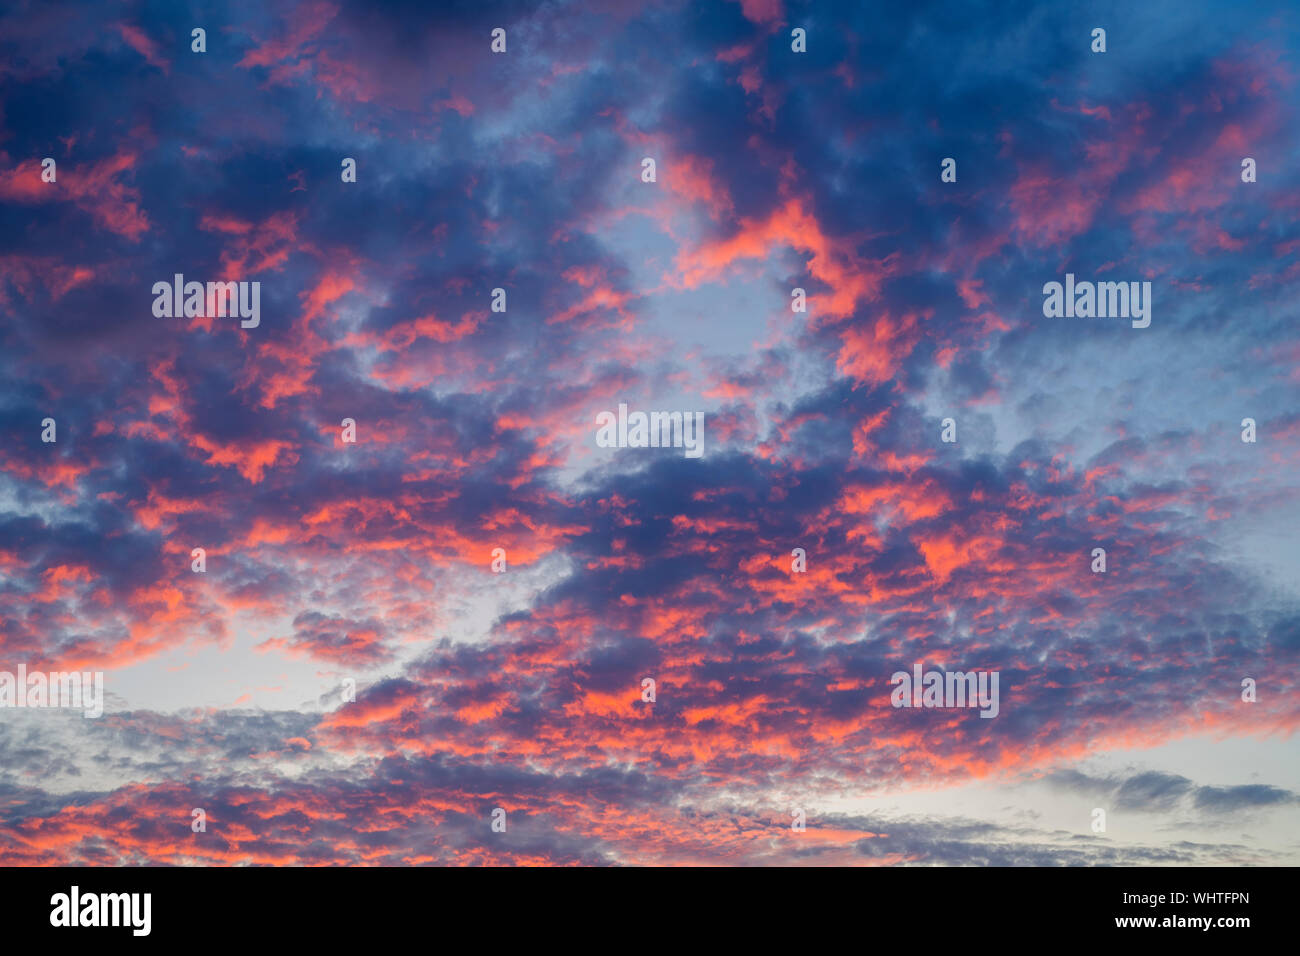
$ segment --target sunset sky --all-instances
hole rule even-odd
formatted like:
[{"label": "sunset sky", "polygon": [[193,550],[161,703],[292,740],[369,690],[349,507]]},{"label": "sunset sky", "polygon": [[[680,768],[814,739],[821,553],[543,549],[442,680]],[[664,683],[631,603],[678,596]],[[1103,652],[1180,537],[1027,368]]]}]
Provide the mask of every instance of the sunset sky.
[{"label": "sunset sky", "polygon": [[[106,713],[0,707],[0,864],[1300,865],[1300,8],[1289,2],[1018,3],[699,1],[161,3],[8,3],[0,26],[0,671],[103,671]],[[889,676],[915,666],[1000,673],[1001,712],[891,707]],[[705,413],[704,451],[597,447],[597,414],[628,408]],[[1078,279],[1152,283],[1150,327],[1119,318],[1045,318],[1043,285]],[[260,319],[154,316],[154,283],[260,281]]]}]

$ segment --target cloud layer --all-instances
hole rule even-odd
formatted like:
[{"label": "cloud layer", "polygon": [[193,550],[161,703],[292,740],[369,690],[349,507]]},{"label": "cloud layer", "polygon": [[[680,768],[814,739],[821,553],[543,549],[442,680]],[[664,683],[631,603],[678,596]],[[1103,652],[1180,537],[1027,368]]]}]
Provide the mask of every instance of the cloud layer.
[{"label": "cloud layer", "polygon": [[[22,4],[0,19],[0,669],[104,670],[111,700],[104,718],[0,710],[0,859],[12,863],[902,863],[999,864],[1295,862],[1300,850],[1269,835],[1296,822],[1295,783],[1266,766],[1259,781],[1216,778],[1213,765],[1095,775],[1078,762],[1188,740],[1293,749],[1300,637],[1295,541],[1300,455],[1300,172],[1296,166],[1298,22],[1286,4],[1105,5],[1086,17],[1045,5],[700,4],[382,5],[319,0],[288,5],[220,4],[196,19],[171,5]],[[1184,822],[1263,814],[1254,835],[1201,844],[1176,826],[1123,841],[1092,832],[1085,809],[1069,828],[907,810],[908,793],[1041,780],[1035,801],[1076,794],[1111,812]],[[1001,673],[1000,714],[891,707],[889,675],[915,665]],[[705,411],[705,452],[597,448],[595,415],[618,406]],[[1042,317],[1042,286],[1065,276],[1153,283],[1152,323]],[[260,281],[262,320],[154,317],[151,287],[180,273],[197,281]],[[903,801],[893,812],[831,805],[869,796]],[[793,807],[810,808],[806,832],[790,830]],[[1107,52],[1089,50],[1096,25],[1107,28]],[[206,53],[191,52],[191,28],[206,29]],[[807,30],[807,53],[791,51],[792,28]]]}]

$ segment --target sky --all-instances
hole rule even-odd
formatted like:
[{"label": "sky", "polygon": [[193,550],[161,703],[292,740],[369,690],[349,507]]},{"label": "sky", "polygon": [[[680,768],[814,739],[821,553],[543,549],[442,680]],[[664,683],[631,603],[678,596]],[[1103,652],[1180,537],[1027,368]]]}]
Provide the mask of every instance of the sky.
[{"label": "sky", "polygon": [[[0,863],[8,865],[1295,865],[1300,862],[1300,482],[1300,61],[1300,10],[1285,2],[1026,3],[556,2],[239,2],[12,3],[0,20],[0,672],[103,673],[103,716],[68,707],[0,707]],[[597,417],[619,410],[703,413],[702,449],[607,447]],[[1045,285],[1073,281],[1149,284],[1149,327],[1123,317],[1049,316]],[[895,673],[997,673],[999,708],[895,706]],[[184,281],[259,283],[260,317],[158,314],[154,284]]]}]

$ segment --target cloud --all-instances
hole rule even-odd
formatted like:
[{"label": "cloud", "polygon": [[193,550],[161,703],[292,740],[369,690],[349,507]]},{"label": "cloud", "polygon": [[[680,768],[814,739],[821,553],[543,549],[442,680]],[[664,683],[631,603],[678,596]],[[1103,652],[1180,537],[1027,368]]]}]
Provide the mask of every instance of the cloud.
[{"label": "cloud", "polygon": [[[1086,776],[1083,760],[1209,735],[1226,742],[1287,738],[1298,725],[1295,559],[1277,530],[1295,525],[1300,431],[1295,389],[1296,171],[1281,162],[1295,124],[1293,35],[1270,26],[1266,6],[1235,13],[1169,4],[1118,18],[1111,37],[1138,36],[1117,72],[1051,7],[978,5],[961,13],[770,2],[446,7],[305,2],[270,9],[235,1],[214,9],[206,54],[190,53],[183,11],[130,18],[82,4],[0,14],[0,305],[0,649],[5,665],[106,670],[115,706],[97,723],[41,712],[4,725],[2,860],[24,863],[760,863],[1066,865],[1274,861],[1275,828],[1233,844],[1198,844],[1187,823],[1292,814],[1293,783],[1273,767],[1250,779],[1211,775],[1209,765]],[[898,795],[1045,775],[1056,800],[1084,794],[1170,827],[1130,843],[938,814],[816,815],[800,843],[789,832],[789,788]],[[705,412],[705,457],[595,446],[594,414],[622,403]],[[1154,283],[1152,327],[1042,317],[1041,288],[1064,275]],[[916,665],[1000,673],[1000,716],[889,706],[889,675]],[[226,317],[154,318],[150,288],[180,272],[193,281],[259,281],[262,323],[251,330]],[[499,841],[485,822],[499,805],[512,822]],[[1241,156],[1259,159],[1260,182],[1240,182]],[[207,836],[189,830],[194,805],[210,810]],[[789,49],[795,22],[809,30],[807,54]],[[490,51],[495,26],[508,30],[508,54]],[[1257,419],[1259,442],[1240,441],[1243,417]],[[58,159],[57,183],[40,181],[43,157]],[[643,157],[657,159],[658,182],[640,181]],[[958,159],[957,183],[939,180],[946,156]],[[342,158],[357,159],[357,182],[341,181]]]}]

